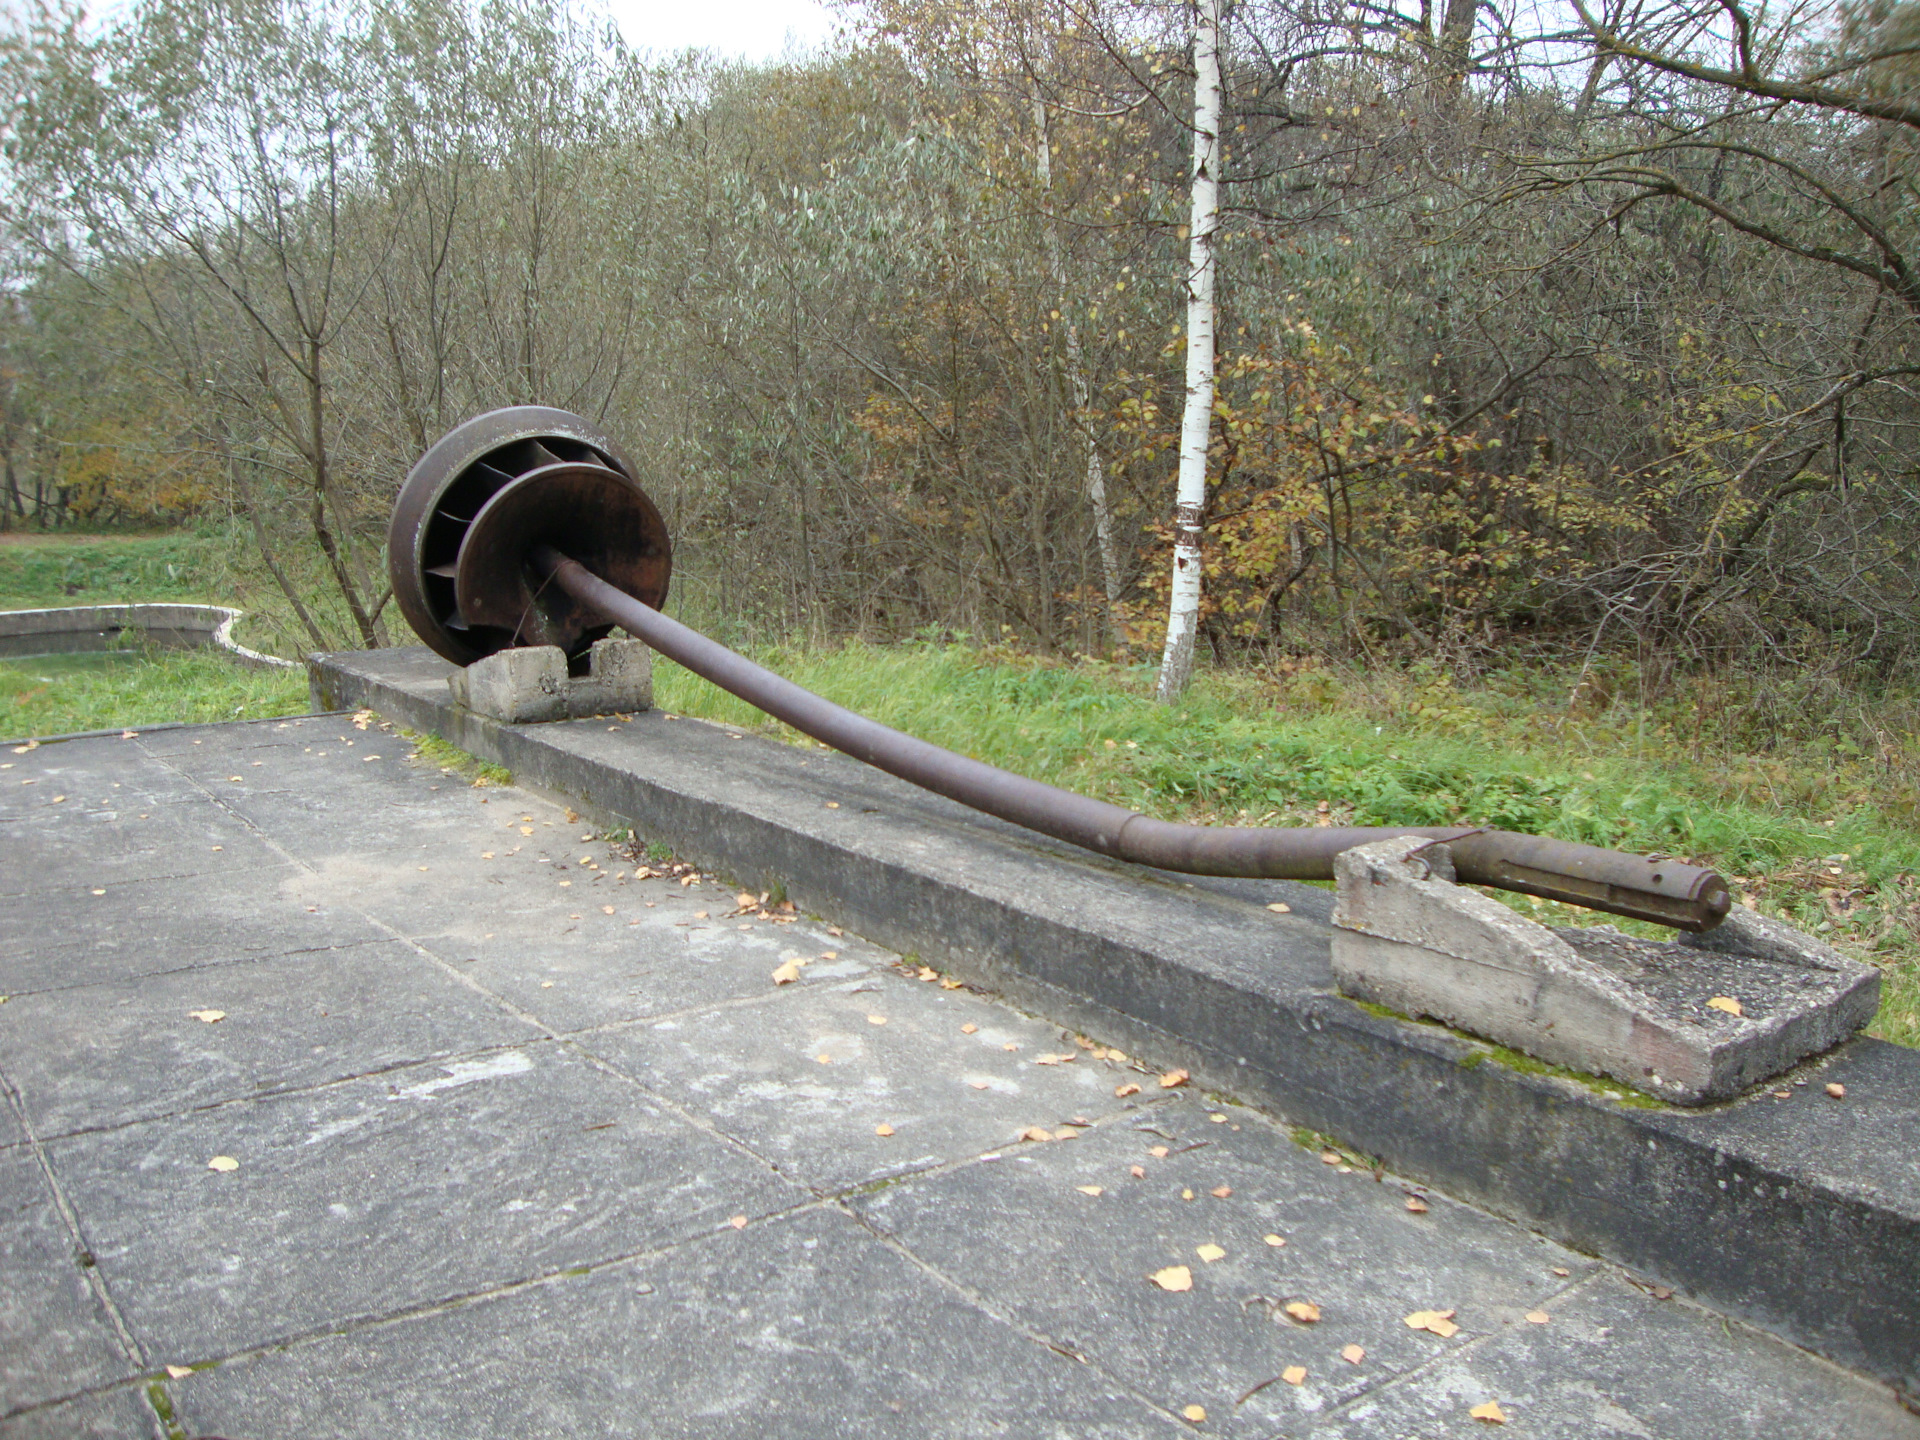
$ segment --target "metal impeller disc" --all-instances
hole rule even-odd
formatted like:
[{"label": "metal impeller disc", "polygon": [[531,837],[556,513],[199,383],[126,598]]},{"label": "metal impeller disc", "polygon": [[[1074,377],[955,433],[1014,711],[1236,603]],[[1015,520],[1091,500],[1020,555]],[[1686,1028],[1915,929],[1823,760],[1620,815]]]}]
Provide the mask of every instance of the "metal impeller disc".
[{"label": "metal impeller disc", "polygon": [[664,604],[671,571],[671,543],[658,511],[633,478],[633,465],[605,432],[577,415],[543,406],[498,409],[466,421],[443,437],[414,465],[400,489],[390,529],[389,565],[395,600],[418,636],[439,654],[461,666],[516,644],[555,644],[574,657],[613,628],[556,592],[535,594],[523,560],[532,545],[549,543],[654,609]]}]

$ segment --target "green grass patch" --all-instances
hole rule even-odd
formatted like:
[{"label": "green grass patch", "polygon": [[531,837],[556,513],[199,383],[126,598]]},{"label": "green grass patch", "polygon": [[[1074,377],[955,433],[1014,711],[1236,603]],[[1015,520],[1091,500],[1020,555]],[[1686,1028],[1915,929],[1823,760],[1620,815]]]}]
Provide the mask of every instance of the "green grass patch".
[{"label": "green grass patch", "polygon": [[508,769],[470,754],[442,738],[401,730],[400,735],[414,747],[409,759],[439,768],[442,773],[460,775],[476,787],[512,785],[512,774]]},{"label": "green grass patch", "polygon": [[[1006,650],[850,644],[833,648],[761,647],[754,657],[788,678],[886,724],[1011,770],[1171,820],[1258,825],[1486,824],[1636,852],[1660,852],[1719,867],[1745,900],[1883,968],[1885,998],[1872,1032],[1907,1045],[1920,1044],[1920,852],[1920,747],[1885,726],[1871,746],[1781,724],[1752,735],[1721,687],[1722,712],[1705,718],[1701,685],[1663,706],[1638,704],[1626,695],[1569,705],[1570,677],[1543,670],[1495,674],[1470,687],[1426,673],[1346,674],[1309,662],[1276,670],[1204,673],[1178,707],[1154,703],[1152,667],[1050,662]],[[669,712],[696,715],[810,744],[709,683],[665,661],[655,666],[656,703]],[[1517,909],[1554,923],[1592,923],[1591,914],[1511,896]]]},{"label": "green grass patch", "polygon": [[50,663],[32,659],[0,662],[0,735],[18,738],[117,728],[136,728],[171,722],[202,723],[305,713],[308,707],[307,679],[303,670],[258,671],[243,668],[216,652],[146,650],[114,653],[111,657],[57,657]]}]

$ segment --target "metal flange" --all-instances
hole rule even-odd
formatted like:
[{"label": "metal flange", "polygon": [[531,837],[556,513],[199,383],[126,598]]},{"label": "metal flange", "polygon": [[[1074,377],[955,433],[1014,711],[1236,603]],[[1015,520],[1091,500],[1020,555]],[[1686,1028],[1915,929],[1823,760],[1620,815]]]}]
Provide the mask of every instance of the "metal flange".
[{"label": "metal flange", "polygon": [[397,498],[389,536],[389,569],[395,600],[410,625],[433,650],[460,666],[516,644],[554,644],[576,658],[614,627],[558,591],[540,594],[523,561],[532,545],[550,544],[577,555],[628,593],[655,607],[665,602],[671,571],[671,544],[662,517],[634,478],[634,467],[611,437],[579,416],[549,407],[523,406],[495,410],[466,421],[438,441],[409,471]]}]

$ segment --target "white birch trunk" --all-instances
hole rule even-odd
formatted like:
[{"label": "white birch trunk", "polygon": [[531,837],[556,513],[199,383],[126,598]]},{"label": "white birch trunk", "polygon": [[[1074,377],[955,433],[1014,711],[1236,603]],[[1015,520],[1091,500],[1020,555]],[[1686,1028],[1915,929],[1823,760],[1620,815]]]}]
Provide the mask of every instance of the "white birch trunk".
[{"label": "white birch trunk", "polygon": [[1064,249],[1056,219],[1051,212],[1052,173],[1049,117],[1038,83],[1029,78],[1029,98],[1037,138],[1036,167],[1041,189],[1050,209],[1045,221],[1045,236],[1057,304],[1065,319],[1064,341],[1067,377],[1077,426],[1084,445],[1086,485],[1102,569],[1108,626],[1112,643],[1123,649],[1127,643],[1121,604],[1119,570],[1106,491],[1103,461],[1092,428],[1091,391],[1076,321],[1072,318],[1067,291],[1067,271]]},{"label": "white birch trunk", "polygon": [[1168,626],[1157,690],[1158,701],[1168,704],[1182,696],[1191,679],[1202,583],[1202,522],[1206,493],[1207,465],[1214,392],[1215,339],[1214,330],[1215,233],[1219,212],[1221,78],[1219,59],[1221,0],[1196,0],[1193,39],[1195,79],[1187,324],[1186,391],[1179,456],[1172,582]]}]

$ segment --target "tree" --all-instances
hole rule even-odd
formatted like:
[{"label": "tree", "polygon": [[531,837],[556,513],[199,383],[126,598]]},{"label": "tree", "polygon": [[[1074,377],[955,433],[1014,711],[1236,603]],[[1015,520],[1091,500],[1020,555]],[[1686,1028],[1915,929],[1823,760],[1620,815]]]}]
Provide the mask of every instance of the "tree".
[{"label": "tree", "polygon": [[1195,70],[1187,273],[1186,388],[1180,442],[1168,626],[1156,693],[1162,704],[1179,699],[1191,681],[1202,591],[1203,529],[1214,403],[1215,235],[1220,216],[1221,128],[1221,0],[1196,0],[1191,40]]}]

